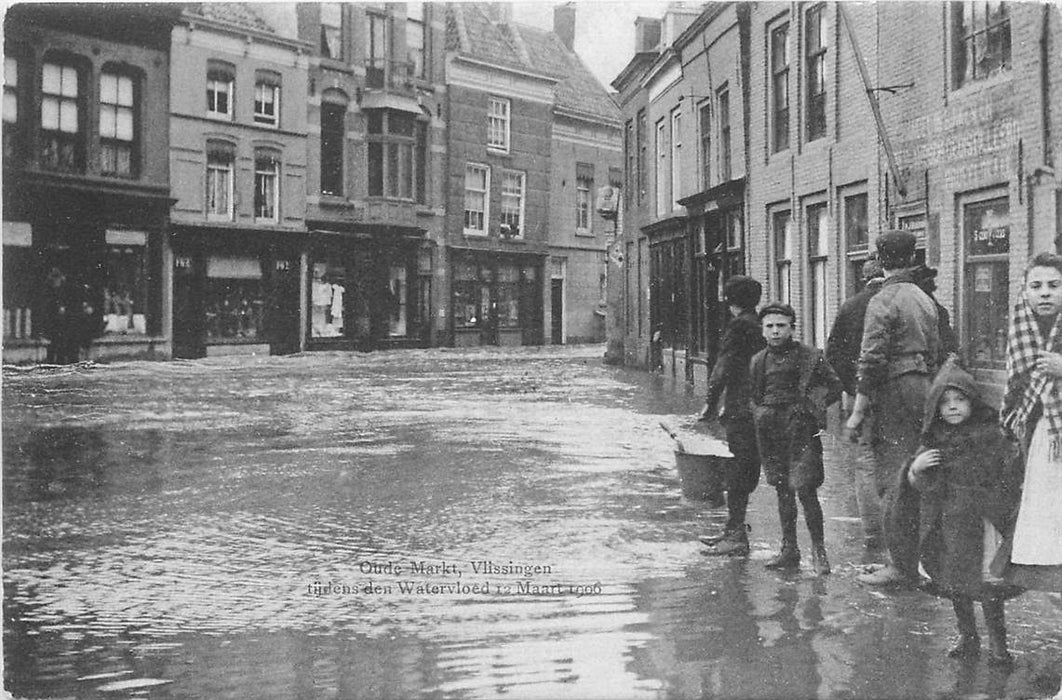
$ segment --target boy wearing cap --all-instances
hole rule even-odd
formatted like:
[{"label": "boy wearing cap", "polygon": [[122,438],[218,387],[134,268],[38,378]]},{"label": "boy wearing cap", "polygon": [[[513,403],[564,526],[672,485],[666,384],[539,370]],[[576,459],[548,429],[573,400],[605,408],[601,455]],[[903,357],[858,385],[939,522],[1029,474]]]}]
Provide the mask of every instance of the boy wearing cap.
[{"label": "boy wearing cap", "polygon": [[824,482],[823,449],[819,434],[826,428],[826,408],[840,398],[843,386],[820,350],[807,346],[793,339],[796,315],[792,307],[776,301],[761,308],[759,315],[767,347],[756,354],[750,362],[750,396],[758,445],[767,482],[776,489],[782,533],[782,550],[765,565],[769,568],[785,569],[799,567],[800,553],[797,543],[797,499],[801,504],[812,545],[812,563],[817,574],[824,575],[830,573],[824,542],[824,526],[822,509],[817,497],[817,490]]},{"label": "boy wearing cap", "polygon": [[765,345],[755,309],[761,298],[762,285],[751,277],[736,275],[729,278],[725,286],[724,295],[732,317],[725,330],[719,354],[708,381],[706,404],[700,415],[702,422],[716,418],[719,397],[725,396],[722,415],[720,417],[733,458],[724,479],[727,496],[728,519],[722,534],[699,538],[712,547],[706,553],[716,555],[743,556],[749,553],[748,528],[745,521],[749,497],[759,482],[760,463],[748,399],[748,371],[750,358]]},{"label": "boy wearing cap", "polygon": [[873,455],[876,469],[876,486],[884,511],[883,529],[892,564],[877,571],[858,576],[859,581],[872,585],[912,585],[918,582],[918,530],[919,508],[917,497],[899,499],[900,470],[917,447],[921,429],[921,417],[931,380],[937,368],[940,344],[937,310],[933,301],[917,284],[910,270],[915,252],[916,237],[908,231],[885,231],[876,239],[876,246],[886,277],[883,287],[868,303],[858,367],[857,395],[846,428],[850,436],[859,431],[868,412],[873,415],[859,435],[861,446]]}]

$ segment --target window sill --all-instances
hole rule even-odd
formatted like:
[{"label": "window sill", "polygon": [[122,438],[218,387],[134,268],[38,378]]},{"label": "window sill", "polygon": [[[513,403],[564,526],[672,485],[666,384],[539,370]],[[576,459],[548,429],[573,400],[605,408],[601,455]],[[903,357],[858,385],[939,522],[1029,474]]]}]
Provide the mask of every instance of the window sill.
[{"label": "window sill", "polygon": [[1013,67],[982,79],[974,79],[958,87],[954,87],[951,92],[951,96],[956,99],[964,99],[976,95],[984,90],[989,90],[1000,85],[1010,83],[1013,79],[1014,72]]},{"label": "window sill", "polygon": [[511,155],[511,149],[507,148],[502,148],[488,145],[487,150],[488,154],[506,156]]},{"label": "window sill", "polygon": [[477,238],[486,239],[488,236],[486,231],[467,230],[467,229],[462,232],[463,236],[470,238]]},{"label": "window sill", "polygon": [[230,123],[234,121],[232,114],[224,114],[212,112],[208,111],[205,115],[206,118],[215,121],[226,122]]},{"label": "window sill", "polygon": [[594,238],[595,234],[592,230],[582,229],[575,229],[575,236]]},{"label": "window sill", "polygon": [[345,73],[352,75],[354,74],[354,70],[352,66],[346,63],[341,59],[322,57],[320,59],[320,67]]}]

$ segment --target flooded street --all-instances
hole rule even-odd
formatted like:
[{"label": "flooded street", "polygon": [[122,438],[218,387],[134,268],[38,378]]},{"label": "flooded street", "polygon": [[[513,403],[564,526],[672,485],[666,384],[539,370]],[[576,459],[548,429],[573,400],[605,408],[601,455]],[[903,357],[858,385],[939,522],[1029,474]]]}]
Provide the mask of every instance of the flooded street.
[{"label": "flooded street", "polygon": [[827,437],[827,479],[822,494],[833,575],[816,578],[807,560],[796,575],[764,570],[779,541],[774,493],[761,483],[750,504],[753,551],[748,560],[706,558],[696,536],[721,528],[726,510],[682,499],[670,439],[657,425],[660,420],[691,431],[702,400],[668,378],[602,365],[602,346],[587,347],[339,353],[5,371],[3,379],[3,546],[5,687],[17,697],[290,698],[460,697],[465,698],[942,698],[1031,697],[1055,692],[1062,663],[1062,611],[1056,598],[1030,593],[1006,604],[1017,668],[1013,674],[945,657],[955,633],[950,604],[919,592],[883,593],[856,584],[863,543],[845,461],[847,447]]}]

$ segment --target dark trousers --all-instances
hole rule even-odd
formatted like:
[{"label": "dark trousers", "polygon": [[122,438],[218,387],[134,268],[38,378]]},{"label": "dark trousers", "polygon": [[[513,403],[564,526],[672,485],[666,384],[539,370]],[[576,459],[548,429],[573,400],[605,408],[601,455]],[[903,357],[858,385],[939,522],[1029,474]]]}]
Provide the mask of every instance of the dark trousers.
[{"label": "dark trousers", "polygon": [[727,496],[728,519],[726,525],[726,530],[737,531],[745,524],[747,509],[750,496],[757,486],[760,478],[760,460],[756,440],[755,430],[751,417],[741,419],[732,419],[723,421],[727,441],[731,452],[734,456],[724,477]]}]

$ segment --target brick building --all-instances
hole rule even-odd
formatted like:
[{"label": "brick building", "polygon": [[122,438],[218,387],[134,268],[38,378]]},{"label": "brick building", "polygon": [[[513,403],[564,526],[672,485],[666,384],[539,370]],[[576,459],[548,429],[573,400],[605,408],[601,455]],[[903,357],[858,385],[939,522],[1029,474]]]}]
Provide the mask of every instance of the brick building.
[{"label": "brick building", "polygon": [[302,349],[299,328],[303,306],[301,257],[305,239],[307,46],[291,34],[280,34],[284,22],[269,23],[253,5],[240,3],[206,3],[187,7],[173,32],[170,131],[170,169],[173,186],[172,233],[173,300],[172,305],[173,355],[180,358],[222,354],[283,353]]},{"label": "brick building", "polygon": [[5,71],[3,141],[3,238],[4,362],[38,361],[44,358],[45,279],[55,267],[80,291],[86,335],[95,337],[87,355],[94,358],[169,352],[165,300],[170,276],[164,262],[170,202],[167,119],[169,99],[169,37],[178,12],[173,6],[100,7],[21,4],[8,8],[5,19]]}]

